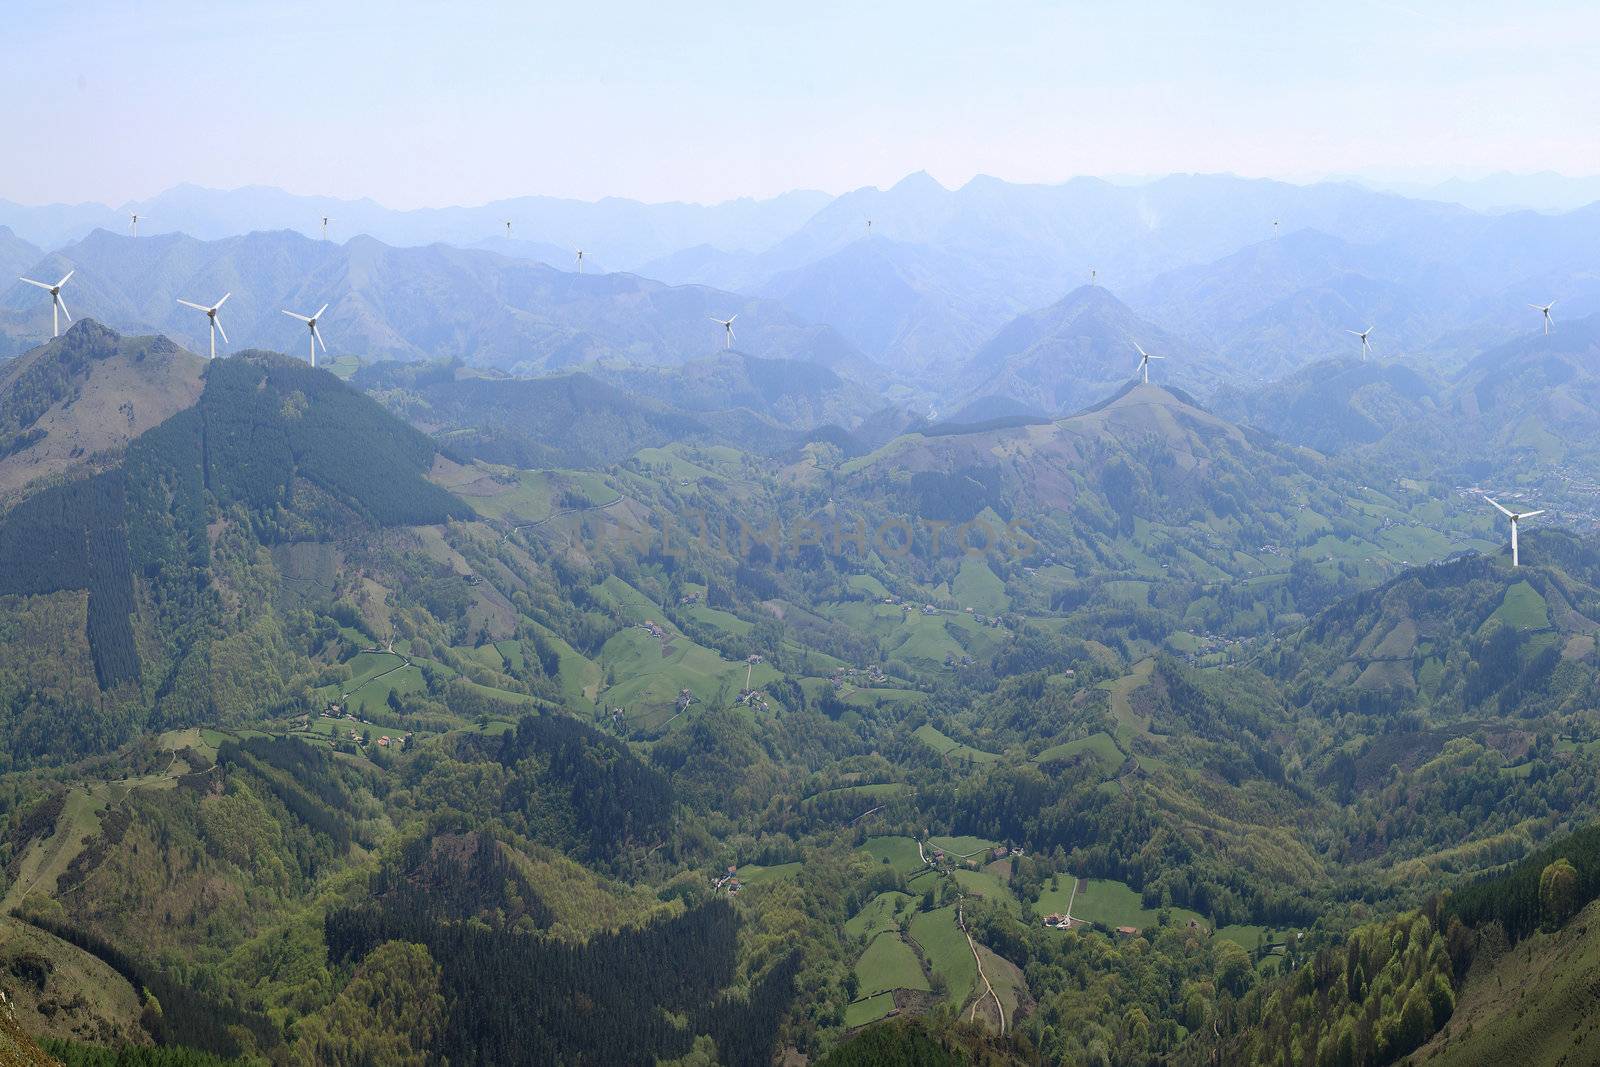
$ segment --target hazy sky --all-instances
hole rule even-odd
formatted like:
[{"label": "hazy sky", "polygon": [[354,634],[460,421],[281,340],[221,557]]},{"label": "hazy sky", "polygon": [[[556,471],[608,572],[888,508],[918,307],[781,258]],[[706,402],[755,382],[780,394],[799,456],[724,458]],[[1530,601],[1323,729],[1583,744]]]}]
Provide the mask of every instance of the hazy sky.
[{"label": "hazy sky", "polygon": [[710,201],[808,187],[838,192],[926,169],[949,186],[982,172],[1017,181],[1058,181],[1074,175],[1223,170],[1296,179],[1338,172],[1425,178],[1503,170],[1600,174],[1600,5],[1589,0],[1549,3],[1268,3],[819,0],[791,4],[684,0],[481,3],[334,2],[210,3],[11,0],[0,9],[7,45],[0,69],[0,197],[25,202],[96,200],[117,204],[186,181],[218,187],[268,183],[300,193],[372,197],[393,207],[475,203],[520,194]]}]

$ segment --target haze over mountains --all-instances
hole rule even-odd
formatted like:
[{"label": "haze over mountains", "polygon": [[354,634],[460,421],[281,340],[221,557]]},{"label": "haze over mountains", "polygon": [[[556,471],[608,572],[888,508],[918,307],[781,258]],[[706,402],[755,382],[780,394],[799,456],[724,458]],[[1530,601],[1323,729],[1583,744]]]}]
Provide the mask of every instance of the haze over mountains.
[{"label": "haze over mountains", "polygon": [[[737,314],[737,347],[757,358],[800,359],[867,375],[894,398],[945,412],[988,398],[999,408],[1060,413],[1104,397],[1119,384],[1135,332],[1175,354],[1155,370],[1204,398],[1220,387],[1255,388],[1317,362],[1360,352],[1348,330],[1371,327],[1377,357],[1406,359],[1422,375],[1453,373],[1489,347],[1537,331],[1528,303],[1555,301],[1557,324],[1600,310],[1599,206],[1555,214],[1524,210],[1492,213],[1337,182],[1302,186],[1218,175],[1177,175],[1132,186],[1083,177],[1048,187],[978,177],[954,191],[919,173],[886,189],[864,188],[836,197],[803,192],[709,206],[528,198],[476,207],[396,212],[367,201],[334,203],[257,187],[226,192],[180,187],[139,205],[142,235],[134,246],[122,208],[0,205],[0,268],[46,274],[82,265],[66,293],[69,308],[131,331],[159,330],[198,346],[204,321],[174,302],[235,293],[223,318],[237,345],[295,350],[300,328],[277,309],[331,306],[322,330],[338,352],[365,360],[446,358],[530,374],[604,361],[671,366],[713,355],[721,341],[710,318]],[[40,339],[49,304],[19,285],[3,293],[5,347],[14,354]],[[1071,294],[1092,281],[1120,303],[1120,325],[1078,320]],[[323,213],[334,216],[333,241],[315,240]],[[586,249],[585,274],[577,277],[575,248]]]}]

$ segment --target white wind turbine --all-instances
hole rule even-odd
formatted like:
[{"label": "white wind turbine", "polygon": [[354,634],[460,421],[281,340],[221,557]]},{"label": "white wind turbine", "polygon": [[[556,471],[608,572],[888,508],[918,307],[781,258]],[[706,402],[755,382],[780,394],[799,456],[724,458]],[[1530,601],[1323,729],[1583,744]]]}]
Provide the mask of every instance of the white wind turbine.
[{"label": "white wind turbine", "polygon": [[1518,545],[1519,520],[1545,513],[1546,508],[1525,512],[1515,512],[1506,508],[1492,498],[1485,496],[1486,500],[1499,511],[1509,518],[1511,527],[1511,542],[1512,564],[1514,568],[1519,566]]},{"label": "white wind turbine", "polygon": [[1370,350],[1369,335],[1376,327],[1370,326],[1364,331],[1345,330],[1351,334],[1360,338],[1362,347],[1362,360],[1366,362]]},{"label": "white wind turbine", "polygon": [[316,365],[316,358],[317,348],[320,343],[325,354],[327,348],[317,328],[317,324],[329,305],[325,303],[314,315],[306,316],[283,308],[282,313],[303,322],[309,327],[310,341],[310,363],[313,369]]},{"label": "white wind turbine", "polygon": [[509,241],[512,237],[512,232],[513,224],[512,220],[504,220],[504,224],[506,232],[506,236]]},{"label": "white wind turbine", "polygon": [[1167,357],[1147,353],[1137,342],[1133,342],[1133,346],[1139,352],[1140,358],[1135,372],[1142,373],[1144,384],[1149,384],[1149,362],[1153,359],[1163,359]]},{"label": "white wind turbine", "polygon": [[583,261],[586,254],[585,251],[580,248],[576,250],[577,273],[582,273],[583,267]]},{"label": "white wind turbine", "polygon": [[321,230],[322,240],[326,241],[328,237],[329,222],[338,221],[327,216],[323,216],[321,220]]},{"label": "white wind turbine", "polygon": [[61,290],[75,272],[75,267],[53,285],[24,277],[20,278],[21,281],[49,292],[52,298],[53,337],[59,337],[59,323],[60,315],[65,314],[68,322],[72,322],[72,317],[67,309],[61,296]]},{"label": "white wind turbine", "polygon": [[725,320],[712,317],[711,321],[715,322],[724,327],[725,332],[724,345],[725,350],[730,349],[734,341],[733,323],[737,317],[737,314]]},{"label": "white wind turbine", "polygon": [[1552,324],[1551,311],[1556,301],[1552,301],[1546,305],[1530,304],[1527,306],[1542,313],[1543,320],[1543,329],[1544,335],[1548,336]]},{"label": "white wind turbine", "polygon": [[138,238],[138,227],[141,216],[137,213],[130,213],[130,236]]},{"label": "white wind turbine", "polygon": [[208,307],[180,299],[177,302],[183,305],[203,312],[208,316],[210,329],[210,358],[214,359],[216,355],[216,333],[221,332],[225,343],[230,342],[218,318],[218,311],[230,296],[232,292],[228,292],[213,305]]}]

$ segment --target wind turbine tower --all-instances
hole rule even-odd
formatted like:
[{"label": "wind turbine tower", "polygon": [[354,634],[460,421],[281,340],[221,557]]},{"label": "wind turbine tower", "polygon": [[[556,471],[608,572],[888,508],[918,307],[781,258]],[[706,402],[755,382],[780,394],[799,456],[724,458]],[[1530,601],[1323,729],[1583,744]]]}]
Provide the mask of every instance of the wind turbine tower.
[{"label": "wind turbine tower", "polygon": [[1529,307],[1542,313],[1543,321],[1543,334],[1548,337],[1552,325],[1551,310],[1556,301],[1552,301],[1546,305],[1530,304]]},{"label": "wind turbine tower", "polygon": [[1147,353],[1138,343],[1132,343],[1140,356],[1136,371],[1142,374],[1144,384],[1149,384],[1149,364],[1152,359],[1163,359],[1167,357]]},{"label": "wind turbine tower", "polygon": [[130,215],[130,236],[138,238],[138,227],[140,216],[137,212]]},{"label": "wind turbine tower", "polygon": [[220,331],[225,343],[230,343],[218,317],[218,311],[230,296],[232,292],[228,292],[213,305],[208,307],[180,299],[177,302],[185,306],[204,312],[208,316],[210,331],[210,358],[216,359],[216,336]]},{"label": "wind turbine tower", "polygon": [[506,232],[506,236],[509,241],[512,237],[512,229],[513,225],[512,220],[505,220],[504,224]]},{"label": "wind turbine tower", "polygon": [[1362,360],[1366,362],[1370,350],[1369,335],[1376,327],[1370,326],[1364,331],[1357,331],[1347,330],[1346,332],[1351,334],[1360,338],[1362,349]]},{"label": "wind turbine tower", "polygon": [[737,317],[737,314],[725,320],[712,317],[711,321],[715,322],[724,327],[725,332],[724,339],[724,350],[731,349],[734,340],[733,323]]},{"label": "wind turbine tower", "polygon": [[53,331],[52,337],[59,337],[59,324],[61,315],[65,314],[68,322],[72,322],[72,317],[67,309],[61,296],[61,290],[75,272],[75,267],[53,285],[24,277],[19,279],[23,282],[45,290],[51,294],[52,302]]},{"label": "wind turbine tower", "polygon": [[321,220],[321,230],[322,238],[325,242],[328,238],[328,231],[330,222],[337,221],[327,216],[323,216]]},{"label": "wind turbine tower", "polygon": [[1546,509],[1541,509],[1525,512],[1515,512],[1506,508],[1492,498],[1485,496],[1487,501],[1510,520],[1511,532],[1510,545],[1511,543],[1512,565],[1515,568],[1519,566],[1518,546],[1518,534],[1520,520],[1544,513]]},{"label": "wind turbine tower", "polygon": [[580,248],[576,250],[577,273],[582,273],[583,267],[583,262],[586,252]]},{"label": "wind turbine tower", "polygon": [[316,356],[319,343],[324,353],[328,352],[326,346],[321,337],[316,325],[327,309],[328,305],[324,304],[314,315],[306,316],[283,308],[282,313],[303,322],[309,327],[310,341],[310,363],[312,367],[316,368]]}]

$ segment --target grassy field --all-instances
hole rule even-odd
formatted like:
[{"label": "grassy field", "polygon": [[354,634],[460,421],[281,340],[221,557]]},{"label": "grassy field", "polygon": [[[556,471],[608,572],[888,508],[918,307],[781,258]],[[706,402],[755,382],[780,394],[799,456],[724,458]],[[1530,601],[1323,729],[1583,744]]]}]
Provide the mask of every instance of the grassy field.
[{"label": "grassy field", "polygon": [[1547,604],[1542,596],[1525,581],[1519,581],[1508,588],[1499,607],[1490,615],[1490,619],[1515,629],[1534,630],[1547,629],[1550,625]]},{"label": "grassy field", "polygon": [[845,1026],[852,1029],[864,1026],[885,1017],[894,1007],[894,1003],[892,993],[885,992],[866,999],[856,1001],[847,1006],[845,1013]]},{"label": "grassy field", "polygon": [[938,848],[953,856],[963,858],[998,847],[1000,843],[969,835],[957,836],[930,836],[927,843],[933,847]]},{"label": "grassy field", "polygon": [[956,924],[956,906],[952,905],[919,914],[912,919],[910,934],[921,948],[933,970],[945,978],[950,1002],[956,1005],[964,1004],[970,996],[977,981],[976,964],[966,938]]},{"label": "grassy field", "polygon": [[1111,736],[1103,732],[1098,732],[1090,736],[1050,747],[1040,752],[1033,758],[1033,762],[1041,764],[1055,760],[1068,760],[1087,753],[1101,768],[1102,773],[1108,775],[1114,773],[1125,762],[1125,755]]},{"label": "grassy field", "polygon": [[963,608],[968,607],[985,614],[997,614],[1009,609],[1010,601],[1005,592],[1004,584],[980,557],[967,557],[963,561],[952,584],[952,596]]},{"label": "grassy field", "polygon": [[930,724],[924,724],[913,731],[913,737],[931,748],[941,756],[963,762],[976,763],[988,763],[996,761],[999,757],[994,753],[983,751],[958,742],[946,735]]},{"label": "grassy field", "polygon": [[803,865],[798,861],[786,863],[767,866],[753,864],[743,865],[738,868],[737,874],[742,884],[755,885],[795,876]]},{"label": "grassy field", "polygon": [[909,837],[897,836],[868,837],[862,848],[878,862],[886,862],[899,874],[910,874],[924,866],[915,840]]},{"label": "grassy field", "polygon": [[[1140,894],[1120,881],[1088,879],[1072,904],[1072,917],[1112,928],[1130,926],[1142,929],[1157,925],[1159,910],[1145,908]],[[1064,911],[1071,888],[1070,879],[1062,878],[1059,889],[1042,894],[1036,909],[1042,912]],[[1175,907],[1170,910],[1173,924],[1180,925],[1194,919],[1209,928],[1209,922],[1195,912]]]},{"label": "grassy field", "polygon": [[964,893],[1001,904],[1014,914],[1020,914],[1021,904],[1007,884],[999,878],[985,871],[977,871],[958,869],[953,872],[954,879]]},{"label": "grassy field", "polygon": [[860,983],[859,995],[866,996],[902,988],[927,991],[930,987],[914,952],[901,938],[897,932],[884,932],[875,937],[855,964],[855,972]]},{"label": "grassy field", "polygon": [[872,899],[844,924],[844,931],[849,936],[865,940],[869,940],[886,931],[897,930],[899,918],[904,911],[914,905],[915,897],[891,890]]}]

